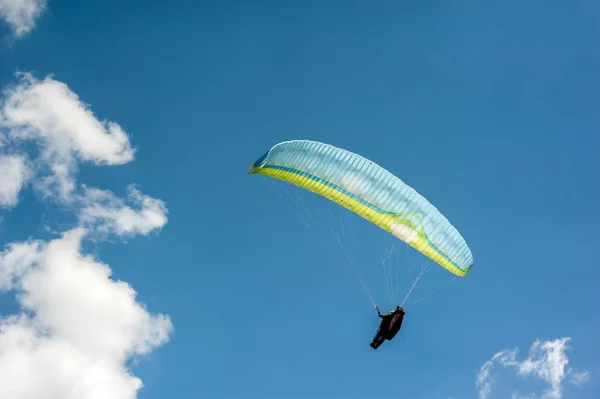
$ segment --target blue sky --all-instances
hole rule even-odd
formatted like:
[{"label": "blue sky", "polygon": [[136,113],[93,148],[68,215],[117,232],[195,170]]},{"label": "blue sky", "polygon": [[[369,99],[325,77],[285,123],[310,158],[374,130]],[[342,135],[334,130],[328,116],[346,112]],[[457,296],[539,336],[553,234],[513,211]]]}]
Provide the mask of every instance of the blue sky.
[{"label": "blue sky", "polygon": [[[600,52],[600,6],[590,1],[415,2],[365,1],[88,2],[0,0],[3,42],[0,47],[0,206],[0,291],[0,397],[29,398],[44,392],[52,398],[86,398],[101,391],[114,399],[261,398],[454,398],[539,397],[598,398],[599,265],[596,258],[598,211]],[[246,174],[249,165],[275,143],[292,139],[318,140],[357,152],[387,168],[430,200],[462,232],[476,260],[469,274],[426,296],[453,277],[439,266],[423,276],[406,302],[406,318],[399,336],[374,352],[368,345],[380,321],[329,229],[357,236],[345,241],[354,262],[359,260],[382,311],[391,307],[380,259],[392,245],[401,250],[391,258],[399,276],[395,299],[402,299],[417,276],[411,265],[427,260],[383,231],[322,198],[274,180]],[[309,228],[294,214],[305,207],[313,220]],[[78,367],[54,367],[67,358]],[[30,4],[32,14],[14,12]],[[23,315],[28,322],[16,322],[9,316]]]}]

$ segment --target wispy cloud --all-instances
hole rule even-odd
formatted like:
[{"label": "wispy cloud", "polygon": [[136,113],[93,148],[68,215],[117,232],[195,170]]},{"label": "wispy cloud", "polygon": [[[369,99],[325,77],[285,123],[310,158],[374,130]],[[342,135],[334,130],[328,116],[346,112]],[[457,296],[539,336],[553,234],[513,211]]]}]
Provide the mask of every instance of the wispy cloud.
[{"label": "wispy cloud", "polygon": [[80,220],[83,225],[94,226],[96,231],[103,233],[113,233],[123,237],[139,234],[147,235],[154,230],[161,228],[167,223],[167,208],[162,201],[143,194],[131,184],[128,188],[128,199],[131,206],[127,205],[125,201],[116,197],[109,191],[92,188],[86,188],[85,193],[82,197],[83,206],[80,212]]},{"label": "wispy cloud", "polygon": [[[482,365],[477,376],[476,383],[480,399],[487,399],[492,392],[492,371],[496,365],[516,370],[520,377],[534,376],[547,383],[548,387],[539,397],[545,399],[561,399],[563,394],[563,382],[567,379],[579,386],[587,380],[587,372],[577,372],[568,366],[569,360],[566,353],[569,337],[547,341],[536,340],[531,347],[527,358],[522,361],[517,360],[518,349],[511,349],[498,352],[489,360]],[[534,394],[522,395],[515,391],[512,399],[533,399],[539,396]]]},{"label": "wispy cloud", "polygon": [[54,239],[46,240],[33,239],[7,244],[0,253],[0,293],[14,293],[20,312],[0,319],[0,396],[15,399],[45,398],[52,399],[89,399],[101,397],[116,399],[134,399],[143,383],[125,366],[132,357],[146,354],[168,341],[173,328],[170,318],[162,314],[151,314],[136,298],[136,291],[126,282],[112,280],[110,267],[82,250],[83,240],[96,239],[110,233],[120,237],[149,234],[160,230],[167,222],[167,207],[162,201],[146,195],[133,185],[129,187],[129,196],[124,200],[108,191],[79,184],[76,179],[77,162],[91,162],[98,165],[117,165],[132,161],[134,154],[127,135],[115,122],[100,122],[93,114],[64,83],[48,78],[40,81],[27,74],[19,74],[19,83],[5,91],[0,103],[0,205],[8,208],[18,206],[19,192],[29,183],[43,194],[42,199],[56,201],[74,213],[77,223]]},{"label": "wispy cloud", "polygon": [[589,379],[589,373],[586,371],[582,372],[573,372],[571,376],[570,382],[574,385],[578,387],[580,387],[584,385]]},{"label": "wispy cloud", "polygon": [[31,177],[31,171],[29,166],[25,157],[21,155],[0,155],[0,207],[9,208],[15,206],[19,200],[19,195],[24,186]]},{"label": "wispy cloud", "polygon": [[38,18],[45,12],[47,5],[47,0],[0,0],[0,16],[10,27],[14,36],[19,38],[25,35],[34,29]]}]

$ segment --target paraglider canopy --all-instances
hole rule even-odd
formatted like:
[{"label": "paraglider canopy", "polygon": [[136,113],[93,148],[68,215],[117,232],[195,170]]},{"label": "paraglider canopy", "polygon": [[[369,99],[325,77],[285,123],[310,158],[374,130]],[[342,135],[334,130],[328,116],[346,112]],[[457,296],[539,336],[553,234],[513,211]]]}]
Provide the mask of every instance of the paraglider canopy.
[{"label": "paraglider canopy", "polygon": [[323,143],[307,140],[292,140],[277,144],[255,161],[247,172],[251,174],[261,174],[285,181],[316,193],[335,202],[368,220],[414,248],[455,275],[461,277],[467,274],[473,264],[473,256],[466,242],[457,230],[431,203],[400,179],[372,161],[354,153]]}]

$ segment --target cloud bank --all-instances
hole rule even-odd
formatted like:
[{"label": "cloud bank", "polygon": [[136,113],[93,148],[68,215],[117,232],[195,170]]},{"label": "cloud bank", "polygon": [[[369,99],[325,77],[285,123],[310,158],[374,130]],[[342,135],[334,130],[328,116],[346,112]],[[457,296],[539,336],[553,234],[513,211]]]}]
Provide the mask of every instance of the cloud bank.
[{"label": "cloud bank", "polygon": [[587,372],[577,372],[568,366],[569,360],[566,352],[570,338],[564,338],[547,341],[536,340],[531,347],[527,358],[521,362],[517,360],[518,349],[509,349],[498,352],[480,368],[476,381],[476,386],[480,399],[487,399],[492,392],[492,372],[496,365],[515,370],[520,377],[537,377],[548,385],[547,389],[539,396],[535,394],[521,395],[516,391],[513,395],[513,399],[532,399],[536,398],[547,399],[561,399],[563,395],[563,381],[568,380],[576,386],[581,386],[588,378]]},{"label": "cloud bank", "polygon": [[109,191],[78,184],[76,176],[78,162],[86,162],[97,165],[119,165],[133,161],[135,152],[125,131],[115,122],[100,121],[67,85],[50,77],[40,80],[21,72],[15,85],[6,89],[0,101],[0,206],[6,210],[18,206],[20,193],[30,185],[49,204],[56,203],[71,210],[78,223],[49,241],[34,239],[6,244],[0,253],[0,293],[14,295],[20,310],[14,314],[0,316],[0,397],[15,399],[94,399],[98,398],[135,399],[143,384],[127,367],[132,358],[147,354],[168,341],[173,328],[170,318],[162,314],[151,314],[136,298],[136,292],[128,283],[112,279],[110,267],[82,250],[82,242],[108,235],[124,238],[160,231],[168,221],[166,206],[162,201],[143,194],[134,184],[129,187],[127,199],[119,198]]}]

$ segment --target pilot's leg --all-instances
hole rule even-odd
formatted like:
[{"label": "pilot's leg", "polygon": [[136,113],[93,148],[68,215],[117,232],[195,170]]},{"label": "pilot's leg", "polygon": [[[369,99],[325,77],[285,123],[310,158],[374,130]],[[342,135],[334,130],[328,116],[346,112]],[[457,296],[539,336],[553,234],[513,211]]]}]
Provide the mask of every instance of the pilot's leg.
[{"label": "pilot's leg", "polygon": [[377,349],[383,342],[386,339],[381,335],[381,331],[379,328],[371,343],[370,342],[370,346],[374,349]]},{"label": "pilot's leg", "polygon": [[384,341],[386,339],[380,336],[378,337],[376,337],[370,345],[373,349],[377,349]]}]

